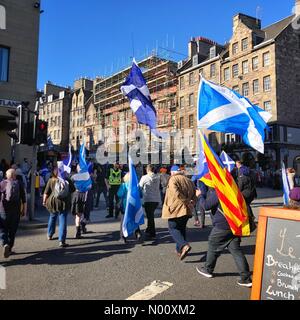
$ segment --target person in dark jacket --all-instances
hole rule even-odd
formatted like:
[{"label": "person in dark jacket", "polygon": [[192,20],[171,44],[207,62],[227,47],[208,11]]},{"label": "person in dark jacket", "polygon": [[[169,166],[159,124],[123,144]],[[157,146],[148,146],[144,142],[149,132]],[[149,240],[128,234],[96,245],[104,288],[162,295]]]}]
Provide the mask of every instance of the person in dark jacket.
[{"label": "person in dark jacket", "polygon": [[247,205],[249,215],[254,219],[254,215],[251,206],[251,204],[253,201],[257,196],[255,185],[254,181],[250,175],[250,170],[249,168],[245,166],[241,166],[239,170],[238,178],[237,179],[237,183],[240,190],[243,195]]},{"label": "person in dark jacket", "polygon": [[4,258],[8,258],[12,252],[14,246],[16,233],[18,229],[20,219],[20,215],[25,214],[26,208],[26,195],[24,187],[22,186],[16,178],[16,174],[14,169],[10,169],[6,171],[6,179],[0,182],[0,244],[3,246],[4,250],[3,254]]},{"label": "person in dark jacket", "polygon": [[[212,210],[213,228],[210,234],[208,241],[209,248],[208,249],[205,266],[197,267],[198,273],[208,278],[212,278],[218,257],[219,257],[223,250],[227,248],[233,257],[241,277],[237,285],[248,287],[252,287],[251,275],[248,263],[245,256],[242,251],[240,244],[241,244],[241,238],[233,235],[233,234],[227,221],[222,212],[220,203],[215,189],[210,188],[205,198],[200,194],[199,204],[206,210]],[[198,195],[202,192],[198,191]]]}]

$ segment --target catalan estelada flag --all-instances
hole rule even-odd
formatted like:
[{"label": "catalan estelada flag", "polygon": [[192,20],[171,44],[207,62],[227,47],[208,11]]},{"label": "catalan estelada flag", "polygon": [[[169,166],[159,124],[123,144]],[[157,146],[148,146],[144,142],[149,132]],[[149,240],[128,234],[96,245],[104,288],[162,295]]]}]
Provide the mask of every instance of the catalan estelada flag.
[{"label": "catalan estelada flag", "polygon": [[246,203],[242,194],[228,170],[224,166],[209,144],[206,138],[199,129],[200,137],[202,144],[212,184],[216,191],[225,217],[234,235],[239,236],[250,236],[250,228],[247,207]]}]

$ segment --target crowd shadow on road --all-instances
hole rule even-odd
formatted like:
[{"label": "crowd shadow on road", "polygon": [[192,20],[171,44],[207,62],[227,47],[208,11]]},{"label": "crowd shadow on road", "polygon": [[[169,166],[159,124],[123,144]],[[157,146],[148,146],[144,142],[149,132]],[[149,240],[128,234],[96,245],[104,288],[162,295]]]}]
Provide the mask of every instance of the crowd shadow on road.
[{"label": "crowd shadow on road", "polygon": [[[16,253],[12,258],[14,259],[3,263],[3,266],[7,267],[11,266],[28,265],[40,265],[44,264],[51,265],[67,265],[88,263],[101,260],[116,255],[121,255],[130,253],[131,251],[127,250],[132,246],[128,245],[126,249],[119,244],[121,243],[111,244],[106,243],[118,239],[118,232],[113,232],[108,234],[99,236],[94,236],[95,242],[88,242],[75,244],[71,244],[69,247],[63,248],[46,249],[41,251]],[[17,259],[21,255],[26,255],[26,258]],[[92,238],[85,237],[86,240]]]}]

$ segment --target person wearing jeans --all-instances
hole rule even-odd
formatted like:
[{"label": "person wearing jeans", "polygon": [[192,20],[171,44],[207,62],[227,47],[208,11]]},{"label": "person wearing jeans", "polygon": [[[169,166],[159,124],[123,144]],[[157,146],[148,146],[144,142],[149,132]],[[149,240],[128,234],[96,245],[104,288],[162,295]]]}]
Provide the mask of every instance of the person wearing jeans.
[{"label": "person wearing jeans", "polygon": [[61,211],[63,212],[51,213],[50,213],[48,225],[48,237],[50,241],[52,239],[56,229],[56,225],[57,217],[59,220],[59,241],[60,243],[64,243],[66,242],[67,230],[67,221],[68,211]]},{"label": "person wearing jeans", "polygon": [[145,211],[147,218],[148,223],[147,228],[145,232],[147,237],[152,238],[156,238],[155,222],[155,218],[154,214],[161,200],[160,195],[160,176],[154,172],[155,168],[151,164],[146,167],[147,174],[142,177],[140,181],[139,185],[142,191]]},{"label": "person wearing jeans", "polygon": [[216,263],[218,258],[224,250],[227,248],[233,257],[240,275],[240,280],[238,281],[238,285],[246,287],[251,287],[252,285],[251,275],[248,263],[240,245],[241,243],[241,238],[234,235],[222,211],[220,203],[215,189],[210,188],[205,198],[201,196],[201,191],[198,192],[200,199],[199,201],[204,210],[211,210],[213,221],[213,227],[208,240],[208,250],[205,265],[196,268],[198,273],[208,278],[212,278]]},{"label": "person wearing jeans", "polygon": [[188,221],[192,214],[197,199],[193,182],[185,176],[178,166],[173,166],[171,169],[171,176],[166,190],[165,201],[163,205],[162,218],[168,220],[169,232],[176,244],[176,253],[181,260],[185,259],[185,258],[192,248],[186,240],[186,226]]}]

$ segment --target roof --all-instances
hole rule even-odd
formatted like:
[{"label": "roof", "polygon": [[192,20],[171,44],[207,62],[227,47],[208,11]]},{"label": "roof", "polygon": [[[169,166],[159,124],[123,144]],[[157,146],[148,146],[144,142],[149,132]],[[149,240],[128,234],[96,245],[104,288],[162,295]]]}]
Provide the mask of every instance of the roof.
[{"label": "roof", "polygon": [[274,39],[285,29],[291,24],[295,16],[296,15],[292,15],[269,26],[261,30],[263,31],[265,36],[264,38],[264,42]]}]

